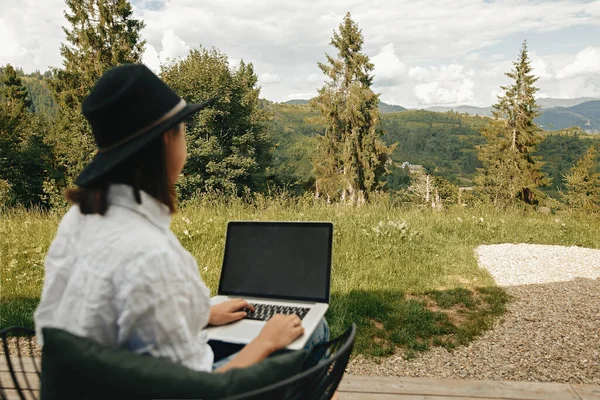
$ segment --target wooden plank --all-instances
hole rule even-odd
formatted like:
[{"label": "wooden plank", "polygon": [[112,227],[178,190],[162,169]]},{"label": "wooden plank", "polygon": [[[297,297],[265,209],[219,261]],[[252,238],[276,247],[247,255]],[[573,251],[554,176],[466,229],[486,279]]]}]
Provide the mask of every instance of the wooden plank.
[{"label": "wooden plank", "polygon": [[583,400],[600,400],[600,385],[588,384],[571,384],[572,387],[580,397]]},{"label": "wooden plank", "polygon": [[[41,359],[39,358],[33,359],[29,358],[25,358],[21,360],[22,362],[22,366],[18,359],[13,360],[13,367],[15,371],[22,371],[24,368],[26,372],[35,372],[36,370],[34,364],[37,365],[38,370],[41,370]],[[9,370],[8,365],[6,360],[3,356],[0,359],[0,372],[8,372]]]},{"label": "wooden plank", "polygon": [[[4,390],[4,394],[7,396],[7,400],[19,400],[21,399],[17,391],[13,389],[6,389],[8,390]],[[25,392],[24,395],[26,399],[31,400],[36,400],[40,398],[40,393],[38,392],[31,393],[29,392]]]},{"label": "wooden plank", "polygon": [[[35,388],[39,388],[40,383],[38,375],[35,373],[24,373],[26,376],[23,375],[23,373],[17,373],[16,376],[17,380],[22,388],[31,387]],[[1,387],[11,389],[15,389],[15,385],[12,377],[9,372],[0,372],[0,383]],[[29,383],[28,385],[27,380]]]},{"label": "wooden plank", "polygon": [[569,384],[555,383],[523,382],[458,380],[443,380],[423,378],[347,376],[342,380],[339,391],[343,392],[366,393],[398,394],[409,395],[462,397],[531,400],[581,400]]},{"label": "wooden plank", "polygon": [[417,395],[389,394],[367,393],[361,393],[343,392],[340,396],[340,400],[502,400],[504,399],[493,398],[485,397],[487,398],[479,397],[476,398],[472,397],[452,397],[432,395],[434,396],[426,395]]}]

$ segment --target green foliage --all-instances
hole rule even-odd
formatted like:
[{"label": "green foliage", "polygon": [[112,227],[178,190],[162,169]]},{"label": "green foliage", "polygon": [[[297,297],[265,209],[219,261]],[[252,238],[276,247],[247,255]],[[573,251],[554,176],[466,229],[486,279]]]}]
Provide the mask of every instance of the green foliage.
[{"label": "green foliage", "polygon": [[[26,75],[20,68],[15,69],[16,74],[20,79],[27,92],[30,103],[28,109],[30,112],[48,116],[55,117],[58,111],[49,86],[49,81],[52,77],[52,71],[47,71],[43,74],[39,71],[34,72]],[[0,76],[2,76],[9,65],[5,67],[0,67]],[[2,87],[4,83],[0,82],[0,87]]]},{"label": "green foliage", "polygon": [[272,146],[267,123],[270,117],[267,111],[259,107],[259,89],[253,66],[242,61],[236,68],[231,68],[226,55],[215,49],[210,50],[199,48],[191,51],[186,58],[164,67],[161,74],[163,79],[183,98],[190,103],[199,102],[218,95],[222,96],[216,104],[193,118],[188,127],[187,139],[188,143],[188,157],[183,176],[178,188],[184,198],[188,198],[198,192],[216,190],[232,195],[240,195],[248,191],[265,191],[271,174],[269,167],[272,157],[271,150]]},{"label": "green foliage", "polygon": [[311,161],[314,157],[315,150],[318,144],[317,136],[324,133],[323,127],[312,122],[317,114],[307,105],[290,105],[285,103],[277,104],[270,103],[268,110],[273,116],[270,125],[270,134],[276,146],[273,152],[273,173],[276,181],[279,185],[296,194],[300,194],[309,190],[314,186],[315,180]]},{"label": "green foliage", "polygon": [[26,87],[22,85],[22,80],[17,74],[16,70],[9,64],[3,69],[0,90],[0,98],[2,101],[1,110],[4,116],[13,122],[17,122],[31,105],[31,101],[29,98]]},{"label": "green foliage", "polygon": [[482,192],[498,207],[519,201],[529,204],[537,204],[541,195],[537,187],[546,186],[550,181],[541,170],[543,164],[532,155],[543,138],[542,132],[533,120],[539,115],[534,95],[539,90],[533,86],[538,79],[532,73],[526,42],[524,42],[517,62],[514,62],[514,70],[505,74],[515,82],[510,85],[500,87],[506,92],[493,107],[496,120],[481,132],[487,139],[487,143],[479,148],[479,158],[482,162],[483,166],[476,180]]},{"label": "green foliage", "polygon": [[52,131],[46,140],[52,147],[57,159],[56,169],[62,173],[59,186],[70,186],[73,180],[90,160],[95,146],[90,126],[81,113],[81,105],[84,99],[88,95],[97,79],[108,69],[121,64],[140,62],[146,41],[141,40],[140,32],[144,25],[143,21],[133,18],[132,7],[128,0],[66,0],[67,10],[64,14],[70,26],[64,29],[67,43],[61,44],[60,51],[63,58],[63,68],[53,70],[54,77],[49,82],[59,109]]},{"label": "green foliage", "polygon": [[0,211],[13,206],[14,202],[14,196],[12,186],[8,180],[4,179],[0,179]]},{"label": "green foliage", "polygon": [[13,67],[9,65],[3,70],[1,77],[0,97],[0,176],[3,180],[2,189],[2,205],[20,204],[25,206],[36,205],[43,205],[43,181],[48,176],[52,161],[52,154],[42,140],[47,134],[49,124],[45,116],[32,114],[29,110],[31,103],[27,91]]},{"label": "green foliage", "polygon": [[593,145],[570,171],[565,177],[565,185],[567,190],[565,193],[561,193],[568,207],[572,209],[580,209],[591,212],[596,212],[600,211],[600,175],[598,168],[598,153]]},{"label": "green foliage", "polygon": [[348,12],[339,27],[339,32],[334,32],[331,42],[338,52],[337,59],[327,55],[328,64],[318,63],[320,68],[329,80],[319,91],[319,95],[311,101],[312,106],[321,112],[319,122],[327,128],[325,134],[319,137],[317,156],[313,162],[316,175],[317,195],[322,193],[331,198],[360,204],[366,202],[370,193],[382,187],[382,178],[386,170],[385,165],[388,155],[394,150],[385,145],[381,139],[382,132],[377,129],[380,117],[378,106],[380,97],[371,91],[373,65],[362,51],[364,39],[357,25]]},{"label": "green foliage", "polygon": [[[566,189],[564,185],[564,176],[568,173],[570,169],[585,153],[592,145],[600,146],[600,136],[594,135],[587,136],[578,129],[571,129],[546,135],[545,139],[541,142],[535,155],[542,157],[545,162],[542,169],[551,179],[551,186],[545,190],[551,196],[558,197],[559,191],[563,191]],[[600,168],[600,159],[597,164]]]},{"label": "green foliage", "polygon": [[[484,139],[478,131],[490,120],[486,118],[470,117],[451,112],[445,113],[438,113],[426,111],[407,111],[400,113],[385,115],[381,120],[382,129],[386,132],[383,138],[389,144],[398,143],[391,157],[397,163],[408,162],[415,165],[422,165],[430,173],[441,176],[456,184],[468,184],[481,164],[477,157],[474,147],[483,143]],[[399,189],[390,183],[389,189]],[[468,180],[460,183],[460,177]]]},{"label": "green foliage", "polygon": [[52,118],[56,117],[58,110],[48,83],[51,78],[47,78],[38,73],[39,74],[31,74],[22,78],[24,84],[31,99],[31,103],[30,111],[42,115],[48,116]]}]

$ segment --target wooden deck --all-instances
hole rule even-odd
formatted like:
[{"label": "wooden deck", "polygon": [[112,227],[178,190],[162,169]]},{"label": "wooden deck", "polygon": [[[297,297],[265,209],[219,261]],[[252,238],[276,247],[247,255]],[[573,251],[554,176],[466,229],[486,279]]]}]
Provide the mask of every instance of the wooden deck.
[{"label": "wooden deck", "polygon": [[446,380],[422,378],[345,376],[340,387],[340,400],[353,400],[357,399],[372,400],[440,400],[444,399],[459,400],[510,400],[600,400],[600,385],[587,385],[556,383],[522,382],[492,381],[458,380]]},{"label": "wooden deck", "polygon": [[[458,400],[600,400],[600,385],[591,385],[556,383],[522,382],[490,381],[458,380],[445,380],[422,378],[384,377],[371,377],[346,375],[340,386],[340,400]],[[0,361],[0,382],[9,399],[18,399],[11,380],[6,363],[2,357]],[[33,371],[31,361],[24,363],[25,371]],[[27,379],[37,380],[37,374],[28,372]]]}]

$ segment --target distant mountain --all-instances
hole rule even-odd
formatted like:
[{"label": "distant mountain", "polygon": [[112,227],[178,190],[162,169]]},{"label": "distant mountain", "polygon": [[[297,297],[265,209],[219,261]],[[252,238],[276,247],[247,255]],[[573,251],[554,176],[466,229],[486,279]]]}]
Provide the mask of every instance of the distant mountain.
[{"label": "distant mountain", "polygon": [[565,107],[571,107],[587,102],[591,101],[600,100],[600,98],[584,97],[579,98],[571,99],[544,98],[540,98],[536,100],[537,103],[540,108],[544,108],[546,109],[550,108]]},{"label": "distant mountain", "polygon": [[485,116],[492,117],[492,107],[479,107],[464,105],[459,106],[451,107],[436,106],[425,109],[426,111],[439,112],[445,112],[452,111],[457,112],[462,114],[467,113],[470,115]]},{"label": "distant mountain", "polygon": [[[386,114],[404,111],[407,109],[403,107],[398,105],[393,105],[381,102],[379,104],[379,110],[382,114]],[[299,99],[295,99],[284,102],[284,104],[299,105],[304,105],[308,104],[309,100]]]},{"label": "distant mountain", "polygon": [[382,102],[380,102],[379,105],[379,110],[382,114],[386,114],[404,111],[407,109],[403,107],[398,105],[393,105]]},{"label": "distant mountain", "polygon": [[[536,123],[547,130],[561,130],[572,127],[579,127],[586,132],[595,133],[600,132],[600,99],[583,97],[575,99],[561,99],[547,98],[537,99],[537,103],[540,107],[541,115],[536,119]],[[462,106],[450,107],[437,106],[427,108],[426,111],[441,112],[453,111],[464,114],[492,117],[492,107],[480,107],[461,105]]]},{"label": "distant mountain", "polygon": [[596,133],[600,132],[600,100],[595,100],[578,104],[571,107],[558,107],[542,110],[542,114],[534,121],[546,130],[561,130],[576,126],[589,133]]},{"label": "distant mountain", "polygon": [[307,105],[309,101],[310,100],[300,99],[294,99],[284,102],[284,104],[299,105]]}]

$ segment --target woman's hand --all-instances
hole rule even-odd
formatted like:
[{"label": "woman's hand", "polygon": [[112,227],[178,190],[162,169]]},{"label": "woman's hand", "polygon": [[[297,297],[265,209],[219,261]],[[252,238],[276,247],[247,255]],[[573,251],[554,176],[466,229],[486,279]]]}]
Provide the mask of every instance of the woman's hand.
[{"label": "woman's hand", "polygon": [[287,315],[277,314],[268,320],[257,338],[257,340],[268,344],[273,352],[275,351],[283,349],[304,333],[304,329],[301,323],[301,319],[296,315]]},{"label": "woman's hand", "polygon": [[300,318],[295,315],[288,315],[276,314],[265,325],[258,336],[250,343],[243,348],[234,359],[216,371],[223,372],[233,368],[244,368],[254,364],[266,358],[275,351],[283,349],[293,341],[304,333]]},{"label": "woman's hand", "polygon": [[246,308],[254,311],[254,307],[246,301],[242,299],[231,299],[211,307],[210,312],[209,324],[216,326],[223,325],[243,319],[247,315]]}]

